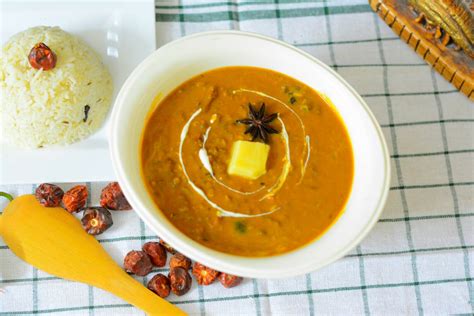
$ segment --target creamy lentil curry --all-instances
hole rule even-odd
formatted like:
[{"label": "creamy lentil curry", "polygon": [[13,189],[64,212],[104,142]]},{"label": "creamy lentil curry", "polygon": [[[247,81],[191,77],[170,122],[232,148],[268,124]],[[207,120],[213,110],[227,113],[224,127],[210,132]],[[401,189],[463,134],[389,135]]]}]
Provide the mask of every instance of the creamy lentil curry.
[{"label": "creamy lentil curry", "polygon": [[[142,172],[146,186],[158,207],[177,228],[192,239],[215,250],[242,256],[266,256],[284,253],[305,245],[325,232],[343,211],[350,194],[353,178],[353,153],[347,131],[335,108],[310,87],[288,76],[270,70],[251,67],[225,67],[203,73],[182,84],[162,100],[157,100],[144,129],[141,151]],[[245,153],[243,159],[266,159],[264,174],[252,179],[228,173],[234,144],[239,140],[251,141],[256,129],[243,134],[251,126],[242,124],[249,121],[240,120],[249,116],[249,103],[257,112],[264,103],[266,115],[277,113],[267,126],[279,133],[266,133],[269,149],[267,158],[252,157],[253,151]],[[255,142],[263,142],[258,136]]]}]

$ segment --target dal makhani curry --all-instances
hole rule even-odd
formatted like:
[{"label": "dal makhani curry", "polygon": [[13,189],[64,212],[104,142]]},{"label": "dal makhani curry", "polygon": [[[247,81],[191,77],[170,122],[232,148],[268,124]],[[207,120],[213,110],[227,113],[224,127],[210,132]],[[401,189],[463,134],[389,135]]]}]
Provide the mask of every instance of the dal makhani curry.
[{"label": "dal makhani curry", "polygon": [[216,250],[241,256],[266,256],[284,253],[309,243],[326,231],[342,212],[350,194],[353,178],[353,155],[349,136],[343,123],[333,106],[308,86],[279,72],[253,67],[225,67],[206,72],[182,84],[156,105],[148,120],[143,133],[141,156],[143,177],[147,188],[158,207],[177,228],[194,240]]}]

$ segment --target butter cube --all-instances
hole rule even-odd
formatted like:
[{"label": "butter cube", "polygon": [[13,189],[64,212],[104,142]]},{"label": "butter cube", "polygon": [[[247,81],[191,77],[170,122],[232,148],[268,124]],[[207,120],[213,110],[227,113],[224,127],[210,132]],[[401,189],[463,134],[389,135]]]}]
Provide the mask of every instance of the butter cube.
[{"label": "butter cube", "polygon": [[242,141],[240,140],[233,143],[230,162],[227,171],[229,175],[234,175],[254,180],[266,173],[266,162],[269,154],[270,146],[266,144],[258,142]]}]

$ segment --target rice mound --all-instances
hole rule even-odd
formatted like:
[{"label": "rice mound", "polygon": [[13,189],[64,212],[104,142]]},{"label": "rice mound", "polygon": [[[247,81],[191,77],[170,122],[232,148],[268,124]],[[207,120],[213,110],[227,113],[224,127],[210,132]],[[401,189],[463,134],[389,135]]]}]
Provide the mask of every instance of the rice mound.
[{"label": "rice mound", "polygon": [[[112,99],[113,85],[110,74],[98,55],[86,44],[78,38],[56,27],[39,26],[31,28],[12,36],[2,48],[2,54],[0,60],[0,100],[1,138],[8,143],[21,147],[32,148],[69,144],[85,138],[98,129],[106,117]],[[56,66],[52,69],[47,71],[34,69],[29,63],[28,58],[29,53],[33,46],[40,42],[45,43],[57,56]],[[86,105],[90,107],[86,121],[85,112]]]}]

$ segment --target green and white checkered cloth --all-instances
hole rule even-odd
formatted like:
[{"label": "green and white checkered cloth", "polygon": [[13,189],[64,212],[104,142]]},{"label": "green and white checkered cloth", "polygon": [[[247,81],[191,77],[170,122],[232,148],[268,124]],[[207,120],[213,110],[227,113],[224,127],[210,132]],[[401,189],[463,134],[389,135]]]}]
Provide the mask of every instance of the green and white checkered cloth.
[{"label": "green and white checkered cloth", "polygon": [[[200,288],[194,284],[190,292],[182,297],[171,295],[169,300],[192,315],[348,315],[423,314],[430,315],[461,314],[472,315],[474,311],[474,202],[474,105],[428,66],[375,15],[364,0],[307,1],[303,0],[257,1],[190,0],[186,1],[156,1],[157,46],[191,33],[219,29],[237,29],[265,34],[283,40],[303,49],[329,65],[345,78],[364,98],[381,124],[391,151],[393,171],[391,189],[387,205],[381,219],[370,234],[351,254],[319,271],[296,278],[276,280],[247,280],[239,287],[224,290],[219,283]],[[0,315],[37,314],[92,315],[138,315],[143,314],[124,302],[101,290],[56,278],[35,269],[19,260],[0,242]],[[143,243],[157,238],[133,212],[115,212],[113,228],[97,238],[119,264],[128,250],[140,248]],[[1,186],[0,189],[16,194],[31,193],[36,185]],[[92,192],[91,203],[97,203],[103,183],[88,183]],[[148,278],[138,278],[145,283]]]}]

